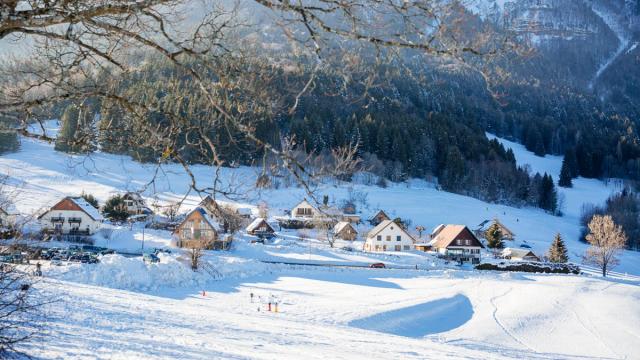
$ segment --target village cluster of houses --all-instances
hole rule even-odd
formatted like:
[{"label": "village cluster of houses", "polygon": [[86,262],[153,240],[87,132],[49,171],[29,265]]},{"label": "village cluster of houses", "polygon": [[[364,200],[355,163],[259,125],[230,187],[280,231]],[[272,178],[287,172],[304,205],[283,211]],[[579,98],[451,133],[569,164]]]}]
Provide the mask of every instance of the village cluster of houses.
[{"label": "village cluster of houses", "polygon": [[[215,250],[228,250],[233,240],[233,233],[243,228],[246,234],[262,239],[274,237],[276,233],[275,227],[297,229],[322,227],[330,230],[335,238],[348,242],[363,241],[362,250],[369,252],[389,252],[416,251],[435,252],[440,257],[461,263],[479,264],[484,246],[482,240],[487,229],[494,224],[498,225],[504,240],[514,240],[515,234],[496,219],[483,221],[473,231],[464,225],[450,224],[437,226],[425,239],[416,239],[400,221],[394,221],[381,209],[366,220],[372,228],[360,236],[358,229],[363,227],[363,220],[353,211],[344,211],[331,206],[317,207],[305,199],[281,216],[272,217],[278,225],[269,222],[265,215],[255,218],[252,209],[239,207],[232,210],[221,206],[213,199],[207,195],[197,207],[185,215],[172,232],[178,246],[186,248],[203,248]],[[99,230],[104,219],[99,211],[82,197],[65,197],[37,218],[44,230],[55,234],[77,236],[90,236]],[[152,213],[138,193],[124,193],[126,211],[134,218]],[[539,261],[540,259],[528,249],[506,248],[502,254],[503,258],[522,261]],[[9,221],[9,214],[0,208],[0,225]]]}]

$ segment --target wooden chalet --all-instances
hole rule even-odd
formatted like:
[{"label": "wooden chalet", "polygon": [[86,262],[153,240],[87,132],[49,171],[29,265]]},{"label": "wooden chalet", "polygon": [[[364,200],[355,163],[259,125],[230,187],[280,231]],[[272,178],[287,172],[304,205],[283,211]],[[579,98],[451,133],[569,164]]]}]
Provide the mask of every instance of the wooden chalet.
[{"label": "wooden chalet", "polygon": [[199,248],[213,250],[228,250],[233,238],[229,235],[224,236],[221,232],[221,227],[208,213],[204,208],[198,207],[189,213],[180,225],[178,225],[174,231],[174,235],[177,239],[177,246],[184,248]]},{"label": "wooden chalet", "polygon": [[356,240],[358,235],[357,231],[350,222],[346,221],[339,221],[334,227],[334,235],[338,238],[343,240],[352,241]]},{"label": "wooden chalet", "polygon": [[433,250],[438,252],[441,257],[462,263],[466,263],[479,264],[481,256],[481,249],[485,248],[475,235],[465,225],[439,225],[432,234],[432,239],[429,244]]},{"label": "wooden chalet", "polygon": [[386,220],[391,220],[391,218],[382,210],[380,210],[372,216],[368,221],[372,226],[376,226],[380,224],[382,222]]},{"label": "wooden chalet", "polygon": [[267,238],[275,236],[275,230],[264,218],[260,218],[260,217],[253,220],[246,228],[246,233],[252,235],[257,236],[261,238]]}]

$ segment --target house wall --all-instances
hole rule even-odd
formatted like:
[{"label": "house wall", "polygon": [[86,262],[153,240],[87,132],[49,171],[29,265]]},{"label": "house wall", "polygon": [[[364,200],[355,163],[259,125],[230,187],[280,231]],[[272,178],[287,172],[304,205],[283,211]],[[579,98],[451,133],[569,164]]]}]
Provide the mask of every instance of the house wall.
[{"label": "house wall", "polygon": [[[292,209],[291,214],[292,217],[305,218],[311,218],[315,216],[316,212],[314,208],[306,203],[301,203]],[[299,215],[297,210],[302,208],[305,209],[311,209],[306,211],[310,211],[310,215]]]},{"label": "house wall", "polygon": [[[89,234],[93,234],[101,227],[101,223],[92,219],[85,212],[77,210],[50,210],[42,216],[39,221],[44,228],[50,231],[54,231],[58,230],[62,232],[62,234],[69,234],[75,227],[81,231],[89,231]],[[68,218],[80,218],[80,223],[70,223]],[[62,218],[63,222],[53,222],[51,218]]]},{"label": "house wall", "polygon": [[436,250],[441,255],[449,259],[456,261],[462,260],[463,263],[471,263],[478,264],[481,258],[481,248],[474,246],[450,246],[446,248],[440,248]]},{"label": "house wall", "polygon": [[[379,233],[373,237],[368,236],[365,242],[365,250],[370,251],[410,251],[413,247],[413,239],[409,236],[395,224],[391,224],[385,228]],[[378,236],[381,236],[381,241],[378,241]],[[398,236],[400,236],[400,241],[396,241]],[[400,245],[400,249],[396,247]],[[388,236],[390,240],[387,240]]]},{"label": "house wall", "polygon": [[338,235],[339,238],[344,240],[353,241],[357,238],[357,233],[355,230],[348,226],[347,226],[339,232]]},{"label": "house wall", "polygon": [[218,237],[217,231],[211,227],[198,211],[195,211],[190,214],[176,230],[175,233],[178,239],[178,247],[191,247],[198,246],[200,243],[215,242]]}]

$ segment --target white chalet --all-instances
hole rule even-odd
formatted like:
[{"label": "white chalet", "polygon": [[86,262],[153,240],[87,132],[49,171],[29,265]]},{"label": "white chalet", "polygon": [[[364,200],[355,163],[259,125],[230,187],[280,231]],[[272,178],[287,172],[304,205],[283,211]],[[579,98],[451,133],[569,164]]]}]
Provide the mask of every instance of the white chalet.
[{"label": "white chalet", "polygon": [[56,234],[63,235],[89,235],[93,234],[100,228],[103,218],[98,210],[81,197],[66,197],[53,206],[46,212],[37,218],[45,229]]},{"label": "white chalet", "polygon": [[401,226],[390,220],[383,220],[368,233],[365,243],[364,248],[365,251],[373,251],[377,252],[384,251],[407,251],[412,250],[414,242],[413,237],[404,230]]},{"label": "white chalet", "polygon": [[317,208],[312,205],[305,199],[304,199],[291,210],[291,217],[301,219],[310,219],[320,214]]}]

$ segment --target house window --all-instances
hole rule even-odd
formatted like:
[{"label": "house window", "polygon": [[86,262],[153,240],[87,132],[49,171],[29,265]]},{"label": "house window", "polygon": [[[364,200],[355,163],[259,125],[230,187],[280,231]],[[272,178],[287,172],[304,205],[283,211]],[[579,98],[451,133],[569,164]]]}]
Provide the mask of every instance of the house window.
[{"label": "house window", "polygon": [[456,241],[457,245],[463,245],[463,241],[459,239],[457,240]]},{"label": "house window", "polygon": [[401,251],[401,245],[395,245],[395,251]]},{"label": "house window", "polygon": [[469,239],[465,240],[465,244],[468,246],[471,245],[471,240],[467,240]]},{"label": "house window", "polygon": [[377,236],[377,241],[382,241],[382,236],[380,235]]},{"label": "house window", "polygon": [[386,251],[387,249],[386,245],[383,245],[382,248],[383,251]]},{"label": "house window", "polygon": [[408,245],[404,245],[404,250],[407,251],[405,250],[410,250],[410,246]]},{"label": "house window", "polygon": [[396,238],[396,241],[401,241],[401,237],[399,234]]},{"label": "house window", "polygon": [[391,236],[389,235],[386,236],[386,241],[391,241]]}]

